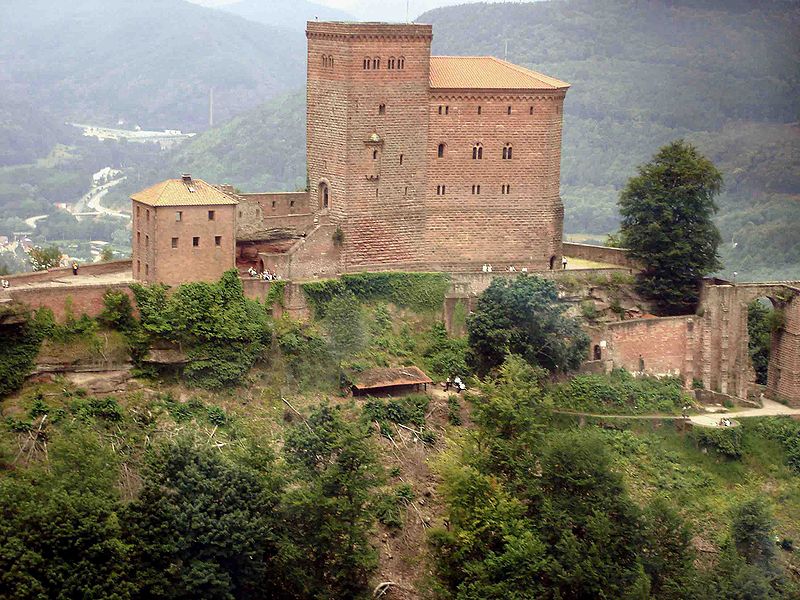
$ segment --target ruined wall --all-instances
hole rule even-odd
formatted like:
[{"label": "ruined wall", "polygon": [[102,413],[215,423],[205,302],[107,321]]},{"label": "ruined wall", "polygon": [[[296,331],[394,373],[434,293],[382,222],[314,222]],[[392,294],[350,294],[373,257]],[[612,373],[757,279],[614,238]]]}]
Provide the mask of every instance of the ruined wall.
[{"label": "ruined wall", "polygon": [[102,299],[107,289],[112,289],[124,291],[133,299],[133,295],[127,283],[122,284],[73,286],[67,287],[39,287],[10,289],[9,294],[12,299],[28,306],[33,310],[44,307],[51,309],[58,321],[63,321],[69,312],[76,317],[85,314],[91,317],[97,317],[104,308]]},{"label": "ruined wall", "polygon": [[[428,182],[425,198],[427,221],[422,257],[425,262],[452,260],[477,263],[509,264],[540,270],[549,268],[551,259],[560,265],[563,207],[559,196],[563,90],[550,92],[500,92],[474,89],[455,92],[432,89],[429,109]],[[503,159],[503,150],[508,144],[512,149],[511,159]],[[473,158],[473,148],[479,144],[482,158]],[[438,155],[439,144],[444,144],[443,156]]]},{"label": "ruined wall", "polygon": [[614,368],[623,368],[631,372],[660,376],[670,375],[683,377],[687,385],[691,384],[695,346],[695,334],[696,318],[692,316],[636,319],[610,323],[603,330],[593,333],[589,359],[595,359],[598,349],[600,354],[600,359]]},{"label": "ruined wall", "polygon": [[236,236],[237,240],[261,240],[278,239],[285,235],[298,235],[304,231],[310,226],[313,219],[312,211],[309,205],[309,194],[305,192],[283,193],[243,194],[238,195],[240,202],[237,208],[238,215]]},{"label": "ruined wall", "polygon": [[[42,271],[4,276],[3,278],[8,280],[13,288],[17,286],[52,281],[73,276],[71,267],[57,268]],[[131,267],[132,263],[131,259],[123,259],[100,263],[82,264],[79,267],[79,276],[90,276],[120,273],[131,273]]]},{"label": "ruined wall", "polygon": [[638,268],[638,264],[629,257],[627,249],[576,243],[564,242],[563,247],[564,254],[570,257],[577,258],[616,265],[634,269]]}]

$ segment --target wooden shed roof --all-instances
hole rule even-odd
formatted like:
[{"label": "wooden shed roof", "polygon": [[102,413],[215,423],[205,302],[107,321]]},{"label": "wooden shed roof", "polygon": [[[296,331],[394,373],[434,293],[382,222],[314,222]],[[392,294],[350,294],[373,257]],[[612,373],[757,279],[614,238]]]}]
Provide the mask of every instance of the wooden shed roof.
[{"label": "wooden shed roof", "polygon": [[419,384],[424,384],[433,383],[431,379],[423,372],[415,366],[406,366],[408,367],[388,368],[378,368],[365,371],[354,376],[354,388],[361,390]]}]

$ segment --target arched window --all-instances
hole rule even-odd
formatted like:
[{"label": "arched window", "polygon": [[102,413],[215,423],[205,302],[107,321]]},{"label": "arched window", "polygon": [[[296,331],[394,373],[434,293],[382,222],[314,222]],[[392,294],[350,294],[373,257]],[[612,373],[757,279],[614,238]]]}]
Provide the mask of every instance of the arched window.
[{"label": "arched window", "polygon": [[482,159],[483,152],[483,148],[481,144],[480,143],[476,143],[473,147],[473,151],[472,156],[473,160],[478,160]]},{"label": "arched window", "polygon": [[511,144],[506,144],[503,148],[502,153],[502,157],[504,160],[508,160],[512,159],[512,148]]},{"label": "arched window", "polygon": [[329,56],[328,59],[328,65],[331,70],[334,66],[334,58],[333,56]]},{"label": "arched window", "polygon": [[330,200],[329,188],[326,182],[321,182],[319,185],[319,202],[320,208],[324,210],[329,208]]},{"label": "arched window", "polygon": [[440,143],[438,146],[437,155],[438,158],[442,158],[444,157],[445,145],[444,143]]},{"label": "arched window", "polygon": [[397,68],[400,69],[404,69],[404,61],[405,61],[404,57],[399,57],[397,61]]},{"label": "arched window", "polygon": [[395,68],[396,60],[393,56],[388,59],[387,67],[389,70],[393,70]]},{"label": "arched window", "polygon": [[327,56],[323,54],[322,57],[322,65],[323,67],[327,67]]},{"label": "arched window", "polygon": [[372,68],[376,70],[380,68],[380,58],[376,58],[373,58],[372,64]]},{"label": "arched window", "polygon": [[365,70],[369,70],[370,68],[371,63],[371,59],[369,58],[365,58],[363,62],[363,69]]},{"label": "arched window", "polygon": [[381,115],[385,114],[386,110],[386,105],[384,104],[380,104],[379,107],[378,114]]}]

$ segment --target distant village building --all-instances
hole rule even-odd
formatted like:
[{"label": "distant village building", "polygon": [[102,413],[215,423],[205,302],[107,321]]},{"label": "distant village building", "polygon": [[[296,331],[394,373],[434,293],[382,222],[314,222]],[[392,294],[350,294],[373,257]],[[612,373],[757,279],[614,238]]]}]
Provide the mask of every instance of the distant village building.
[{"label": "distant village building", "polygon": [[132,196],[132,267],[134,280],[149,283],[157,282],[175,285],[191,281],[216,281],[225,271],[234,267],[237,200],[231,195],[199,179],[194,179],[188,174],[179,179],[171,179],[155,185]]},{"label": "distant village building", "polygon": [[[307,132],[308,190],[298,193],[237,194],[235,262],[241,271],[267,269],[293,279],[329,276],[344,272],[387,269],[424,270],[473,270],[487,263],[497,268],[553,269],[561,266],[563,211],[560,193],[562,106],[569,84],[492,57],[431,57],[431,25],[308,22]],[[188,264],[166,268],[154,261],[183,254],[143,249],[141,240],[134,239],[134,265],[138,279],[171,282],[190,281],[218,271],[217,267],[201,272]],[[160,186],[179,190],[184,199],[198,198],[166,181],[133,197],[135,211],[147,210],[141,199]],[[158,232],[159,240],[182,236],[172,229],[169,234]],[[134,236],[147,235],[138,223]]]}]

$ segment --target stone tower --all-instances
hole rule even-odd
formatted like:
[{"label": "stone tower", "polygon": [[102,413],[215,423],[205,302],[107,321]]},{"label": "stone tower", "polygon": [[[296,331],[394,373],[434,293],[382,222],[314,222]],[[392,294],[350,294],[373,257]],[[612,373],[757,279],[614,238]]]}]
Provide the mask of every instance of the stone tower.
[{"label": "stone tower", "polygon": [[419,261],[425,223],[425,202],[428,135],[431,25],[399,25],[308,22],[307,149],[309,189],[321,219],[341,228],[344,235],[340,269],[349,271],[390,264],[401,266]]}]

